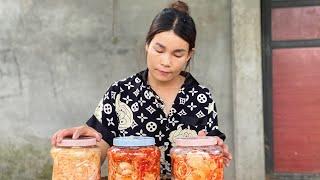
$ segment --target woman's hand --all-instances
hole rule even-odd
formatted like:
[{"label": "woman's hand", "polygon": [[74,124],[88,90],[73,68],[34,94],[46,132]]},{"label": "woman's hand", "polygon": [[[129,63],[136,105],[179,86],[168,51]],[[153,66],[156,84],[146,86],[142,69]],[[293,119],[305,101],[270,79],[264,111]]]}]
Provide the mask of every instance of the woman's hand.
[{"label": "woman's hand", "polygon": [[[217,145],[221,147],[223,150],[223,156],[224,164],[227,168],[228,167],[232,158],[231,152],[230,154],[227,144],[226,146],[226,143],[225,145],[223,141],[220,137],[216,136],[213,136],[215,137],[217,141]],[[198,135],[199,136],[206,136],[207,132],[204,130],[203,130],[199,132]]]},{"label": "woman's hand", "polygon": [[82,126],[65,129],[62,129],[56,132],[51,138],[51,143],[54,147],[57,143],[60,143],[64,137],[71,136],[72,136],[72,139],[76,139],[80,137],[81,136],[85,136],[94,137],[98,140],[96,141],[101,141],[102,135],[99,133],[94,129],[88,126],[84,125]]}]

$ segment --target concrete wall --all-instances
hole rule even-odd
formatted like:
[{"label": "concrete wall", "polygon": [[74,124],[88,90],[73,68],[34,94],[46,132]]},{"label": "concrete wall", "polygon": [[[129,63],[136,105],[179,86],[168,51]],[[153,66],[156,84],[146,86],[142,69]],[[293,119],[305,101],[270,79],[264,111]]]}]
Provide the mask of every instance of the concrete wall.
[{"label": "concrete wall", "polygon": [[[0,0],[0,118],[1,122],[0,131],[0,179],[49,179],[51,175],[51,167],[49,138],[57,129],[83,124],[92,113],[99,100],[109,85],[114,81],[139,71],[145,68],[144,48],[144,39],[152,19],[170,1],[126,0],[15,0]],[[189,5],[198,29],[198,33],[195,56],[191,71],[200,82],[211,88],[217,102],[221,129],[227,134],[227,141],[233,153],[233,112],[231,60],[231,0],[200,0],[194,1],[188,0]],[[234,162],[226,171],[226,180],[235,179]]]},{"label": "concrete wall", "polygon": [[235,176],[237,180],[261,180],[265,179],[264,145],[263,116],[262,87],[262,74],[261,51],[261,31],[260,26],[261,22],[260,0],[231,0],[232,28],[232,48],[233,100],[233,110],[234,116],[233,120],[234,124],[234,152]]}]

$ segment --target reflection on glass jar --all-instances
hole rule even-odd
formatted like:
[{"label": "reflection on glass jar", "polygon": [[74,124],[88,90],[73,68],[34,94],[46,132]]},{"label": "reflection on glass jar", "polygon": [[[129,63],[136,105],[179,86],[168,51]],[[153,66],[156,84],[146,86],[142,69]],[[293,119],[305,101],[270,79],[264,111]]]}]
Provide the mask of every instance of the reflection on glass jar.
[{"label": "reflection on glass jar", "polygon": [[176,146],[172,148],[170,152],[172,164],[172,175],[174,180],[223,180],[223,166],[222,149],[218,146],[216,146],[216,139],[213,137],[195,137],[193,138],[178,138],[175,140]]},{"label": "reflection on glass jar", "polygon": [[111,180],[160,180],[160,151],[158,147],[154,146],[155,142],[154,138],[150,137],[135,137],[132,136],[128,137],[118,137],[113,140],[113,146],[108,151],[108,179]]}]

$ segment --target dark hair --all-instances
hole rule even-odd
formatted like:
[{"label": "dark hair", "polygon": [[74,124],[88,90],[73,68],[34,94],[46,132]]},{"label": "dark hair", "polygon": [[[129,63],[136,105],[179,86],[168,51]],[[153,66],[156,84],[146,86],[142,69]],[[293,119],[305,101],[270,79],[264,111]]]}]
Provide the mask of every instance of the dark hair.
[{"label": "dark hair", "polygon": [[195,47],[196,33],[196,28],[194,22],[192,18],[189,14],[189,9],[187,4],[181,1],[177,1],[170,4],[169,8],[164,9],[158,14],[156,16],[153,20],[146,38],[146,44],[148,44],[148,46],[156,34],[167,31],[173,30],[176,35],[177,35],[186,41],[189,45],[189,52]]}]

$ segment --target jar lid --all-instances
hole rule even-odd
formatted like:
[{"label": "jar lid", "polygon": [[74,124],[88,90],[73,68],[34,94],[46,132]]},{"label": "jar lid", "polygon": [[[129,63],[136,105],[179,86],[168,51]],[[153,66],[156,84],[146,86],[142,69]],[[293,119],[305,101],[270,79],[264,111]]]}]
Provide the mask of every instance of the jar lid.
[{"label": "jar lid", "polygon": [[132,146],[147,146],[154,145],[155,143],[155,139],[153,137],[149,137],[133,136],[129,136],[127,137],[117,137],[113,139],[113,145],[116,146],[123,146],[127,147]]},{"label": "jar lid", "polygon": [[79,146],[81,147],[92,146],[96,145],[96,138],[92,137],[81,137],[77,139],[68,138],[64,138],[60,143],[57,143],[57,146],[64,147],[70,147]]},{"label": "jar lid", "polygon": [[175,142],[177,146],[213,146],[217,144],[217,139],[215,137],[205,136],[198,136],[196,137],[181,138],[177,138],[176,137]]}]

